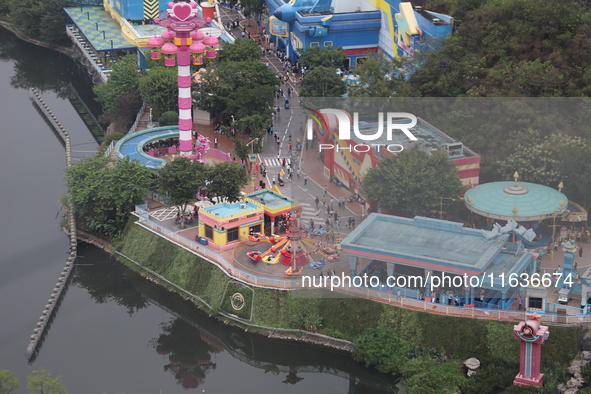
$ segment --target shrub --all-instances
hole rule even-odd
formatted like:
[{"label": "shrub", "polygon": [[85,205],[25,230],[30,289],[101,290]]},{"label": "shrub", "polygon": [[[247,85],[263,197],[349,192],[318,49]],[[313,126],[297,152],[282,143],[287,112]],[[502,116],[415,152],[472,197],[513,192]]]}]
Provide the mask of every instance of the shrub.
[{"label": "shrub", "polygon": [[306,310],[301,310],[298,316],[293,320],[292,325],[295,328],[313,332],[317,332],[322,326],[323,321],[323,317],[319,313],[315,312],[310,312]]},{"label": "shrub", "polygon": [[406,394],[446,394],[457,391],[459,386],[463,384],[466,380],[462,372],[462,367],[461,363],[457,361],[440,363],[427,359],[423,359],[414,362],[410,362],[405,365],[402,370],[404,378],[403,382]]},{"label": "shrub", "polygon": [[119,132],[114,132],[106,134],[102,141],[101,145],[107,147],[110,145],[111,141],[116,140],[122,139],[124,136],[124,134]]},{"label": "shrub", "polygon": [[581,375],[585,381],[585,382],[587,385],[591,384],[591,363],[588,363],[582,367],[581,370]]},{"label": "shrub", "polygon": [[518,371],[518,367],[514,365],[498,361],[493,364],[491,363],[486,364],[468,379],[462,387],[462,393],[467,394],[478,394],[495,392],[495,390],[507,388],[511,385]]},{"label": "shrub", "polygon": [[164,126],[175,125],[178,123],[178,113],[173,111],[168,111],[164,113],[163,113],[161,117],[159,118],[159,122],[160,126]]},{"label": "shrub", "polygon": [[393,333],[384,329],[376,329],[368,328],[354,340],[354,345],[353,356],[358,360],[365,363],[366,367],[373,367],[381,372],[396,375],[400,374],[402,366],[408,361],[411,350],[411,345]]}]

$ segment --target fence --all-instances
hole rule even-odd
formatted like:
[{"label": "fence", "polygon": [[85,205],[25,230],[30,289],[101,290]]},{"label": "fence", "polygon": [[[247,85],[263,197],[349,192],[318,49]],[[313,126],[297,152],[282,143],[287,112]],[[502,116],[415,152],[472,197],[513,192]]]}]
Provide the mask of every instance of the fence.
[{"label": "fence", "polygon": [[143,102],[143,103],[140,109],[137,114],[134,122],[130,128],[127,134],[131,134],[135,133],[139,122],[142,115],[146,106],[146,102]]},{"label": "fence", "polygon": [[221,151],[217,149],[210,149],[205,153],[208,155],[214,156],[215,157],[219,157],[227,161],[231,161],[232,160],[231,155],[230,153]]},{"label": "fence", "polygon": [[116,144],[117,140],[112,140],[107,148],[104,153],[104,156],[109,157],[113,151]]},{"label": "fence", "polygon": [[[527,313],[535,312],[541,315],[541,321],[545,323],[568,324],[577,324],[591,322],[591,314],[582,314],[560,315],[535,311],[511,311],[461,306],[455,306],[416,299],[408,298],[363,287],[335,287],[334,291],[346,295],[356,296],[380,302],[426,312],[451,316],[510,321],[518,321],[525,320]],[[162,237],[207,260],[221,269],[229,276],[254,286],[264,288],[272,288],[282,290],[300,290],[304,288],[302,278],[286,279],[264,277],[237,268],[220,254],[196,242],[174,232],[150,220],[148,211],[141,206],[136,206],[135,214],[139,219],[138,224],[148,230]]]},{"label": "fence", "polygon": [[151,190],[148,190],[147,192],[147,196],[156,201],[160,202],[167,205],[168,199],[167,197],[160,194]]}]

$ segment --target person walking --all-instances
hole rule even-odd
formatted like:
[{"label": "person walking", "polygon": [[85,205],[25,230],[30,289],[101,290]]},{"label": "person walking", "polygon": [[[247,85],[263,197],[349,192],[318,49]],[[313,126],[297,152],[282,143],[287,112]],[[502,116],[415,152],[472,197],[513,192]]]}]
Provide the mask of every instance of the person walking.
[{"label": "person walking", "polygon": [[218,146],[218,139],[216,138],[214,138],[214,148],[217,148]]},{"label": "person walking", "polygon": [[317,195],[315,199],[316,209],[319,209],[319,201],[320,201],[318,197]]},{"label": "person walking", "polygon": [[307,185],[307,181],[308,179],[306,174],[305,173],[303,177],[304,183],[304,185]]},{"label": "person walking", "polygon": [[274,175],[272,178],[272,185],[275,186],[276,184],[276,180]]},{"label": "person walking", "polygon": [[579,247],[579,257],[582,257],[583,253],[583,249],[580,245]]},{"label": "person walking", "polygon": [[323,207],[324,206],[326,206],[326,198],[325,194],[322,198]]}]

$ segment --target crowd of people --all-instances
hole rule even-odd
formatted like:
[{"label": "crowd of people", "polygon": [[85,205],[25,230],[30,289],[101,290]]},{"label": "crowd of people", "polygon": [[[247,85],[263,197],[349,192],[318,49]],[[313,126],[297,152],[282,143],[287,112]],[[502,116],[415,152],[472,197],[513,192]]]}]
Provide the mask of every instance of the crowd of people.
[{"label": "crowd of people", "polygon": [[179,137],[164,139],[152,142],[144,145],[142,150],[147,153],[154,152],[155,156],[163,154],[167,154],[169,152],[161,153],[161,149],[164,148],[176,147],[177,151],[179,147]]}]

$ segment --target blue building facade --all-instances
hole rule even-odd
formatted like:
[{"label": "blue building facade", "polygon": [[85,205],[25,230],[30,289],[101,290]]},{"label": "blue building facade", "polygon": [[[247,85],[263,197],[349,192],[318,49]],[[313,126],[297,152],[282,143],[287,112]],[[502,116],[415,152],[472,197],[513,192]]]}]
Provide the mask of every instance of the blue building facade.
[{"label": "blue building facade", "polygon": [[368,56],[381,51],[391,58],[413,55],[414,51],[451,34],[453,26],[453,17],[428,11],[411,3],[398,0],[360,0],[356,1],[336,0],[295,0],[285,3],[281,0],[265,0],[269,11],[268,30],[272,36],[272,40],[278,47],[286,50],[287,55],[294,63],[306,47],[343,47],[352,68],[358,65]]}]

